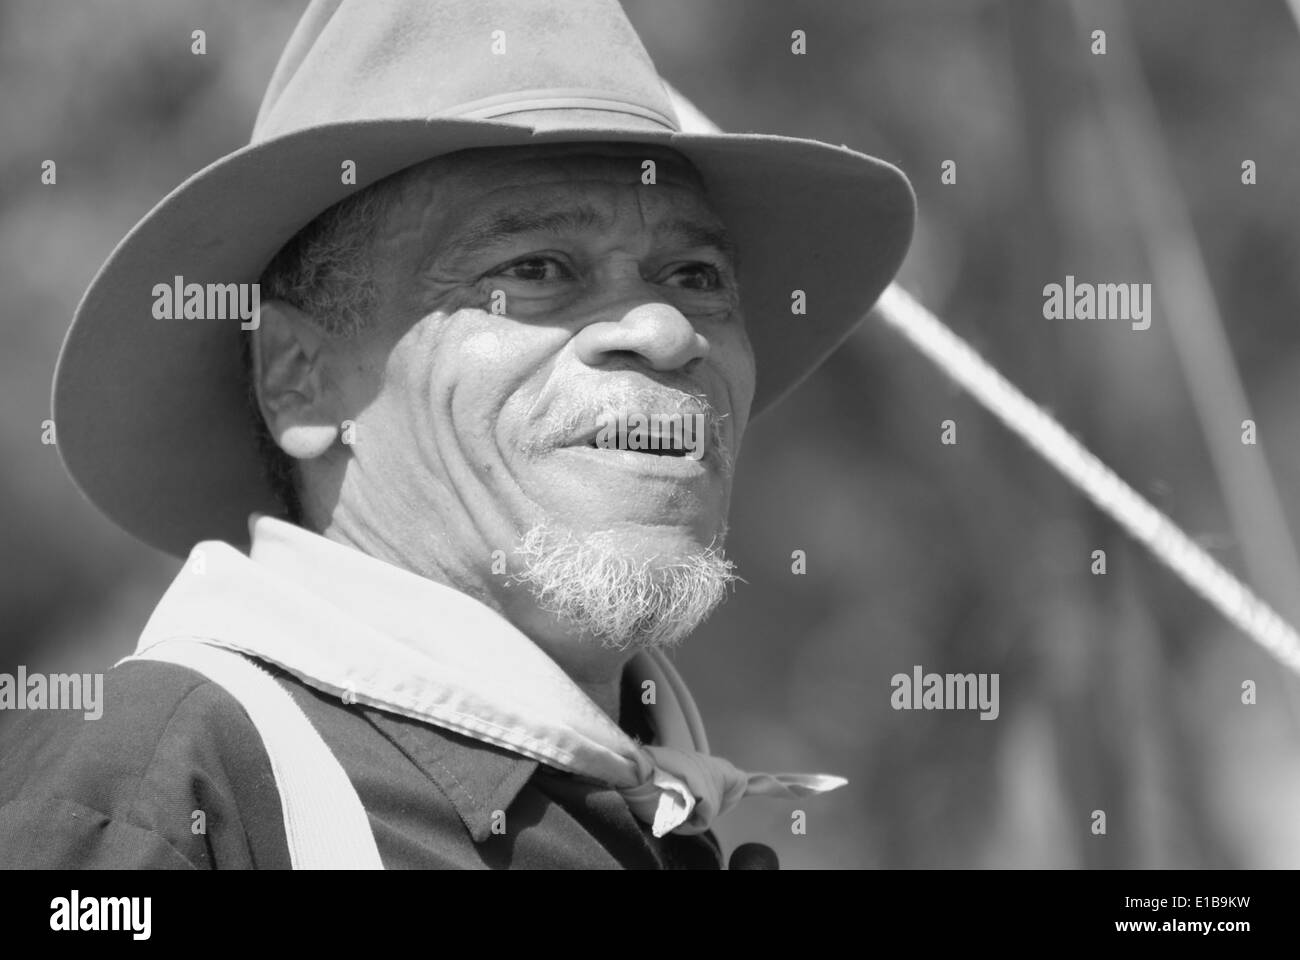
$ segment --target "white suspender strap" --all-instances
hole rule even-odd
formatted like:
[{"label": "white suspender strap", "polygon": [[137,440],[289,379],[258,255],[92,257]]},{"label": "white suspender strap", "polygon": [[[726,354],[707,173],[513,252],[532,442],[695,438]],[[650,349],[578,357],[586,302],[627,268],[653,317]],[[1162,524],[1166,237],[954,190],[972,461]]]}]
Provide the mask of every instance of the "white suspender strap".
[{"label": "white suspender strap", "polygon": [[346,772],[298,705],[270,674],[234,651],[189,638],[168,639],[124,660],[158,660],[191,668],[225,689],[241,704],[261,736],[280,795],[287,843],[293,869],[383,869],[366,812]]}]

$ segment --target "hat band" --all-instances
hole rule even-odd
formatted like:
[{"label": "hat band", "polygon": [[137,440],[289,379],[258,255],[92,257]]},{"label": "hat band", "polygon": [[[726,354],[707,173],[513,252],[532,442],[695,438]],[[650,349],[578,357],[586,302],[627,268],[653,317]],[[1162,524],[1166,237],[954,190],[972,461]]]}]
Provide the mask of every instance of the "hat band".
[{"label": "hat band", "polygon": [[491,119],[525,112],[551,110],[595,110],[629,115],[649,120],[671,132],[681,132],[676,120],[661,112],[647,106],[608,95],[604,92],[578,89],[559,89],[554,90],[518,91],[469,102],[445,112],[443,116],[471,119]]}]

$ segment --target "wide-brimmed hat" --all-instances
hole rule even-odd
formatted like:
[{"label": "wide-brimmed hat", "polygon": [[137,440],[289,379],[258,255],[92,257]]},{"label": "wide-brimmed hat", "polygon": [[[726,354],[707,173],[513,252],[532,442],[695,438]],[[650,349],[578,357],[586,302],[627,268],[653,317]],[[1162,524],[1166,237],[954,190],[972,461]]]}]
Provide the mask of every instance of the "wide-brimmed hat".
[{"label": "wide-brimmed hat", "polygon": [[[85,292],[62,348],[54,378],[53,413],[63,462],[82,492],[113,521],[150,544],[182,556],[202,538],[247,543],[247,518],[252,511],[278,512],[250,424],[242,372],[240,320],[156,318],[156,285],[253,283],[287,240],[324,210],[366,186],[423,160],[464,149],[576,141],[653,143],[676,150],[693,163],[740,253],[741,302],[758,367],[754,415],[771,406],[824,360],[848,335],[895,275],[910,243],[916,203],[908,180],[892,165],[841,146],[773,135],[682,132],[669,92],[616,0],[320,0],[308,6],[272,77],[249,144],[199,171],[163,199],[121,241]],[[344,161],[355,163],[355,184],[343,182]],[[803,291],[804,313],[793,312],[795,290]]]}]

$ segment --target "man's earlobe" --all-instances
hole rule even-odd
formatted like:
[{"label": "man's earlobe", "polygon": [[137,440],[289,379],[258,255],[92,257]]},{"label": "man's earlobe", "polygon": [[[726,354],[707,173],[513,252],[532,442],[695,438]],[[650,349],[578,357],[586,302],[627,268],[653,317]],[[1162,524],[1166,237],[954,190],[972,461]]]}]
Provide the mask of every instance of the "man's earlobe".
[{"label": "man's earlobe", "polygon": [[339,428],[332,424],[302,424],[287,427],[281,432],[272,431],[277,443],[289,456],[301,460],[313,459],[322,455],[332,447],[339,435]]},{"label": "man's earlobe", "polygon": [[336,407],[338,400],[328,389],[323,363],[325,334],[306,314],[283,301],[273,300],[261,305],[261,325],[253,333],[253,374],[260,410],[272,436],[286,454],[301,460],[317,458],[328,451],[338,439],[341,418]]}]

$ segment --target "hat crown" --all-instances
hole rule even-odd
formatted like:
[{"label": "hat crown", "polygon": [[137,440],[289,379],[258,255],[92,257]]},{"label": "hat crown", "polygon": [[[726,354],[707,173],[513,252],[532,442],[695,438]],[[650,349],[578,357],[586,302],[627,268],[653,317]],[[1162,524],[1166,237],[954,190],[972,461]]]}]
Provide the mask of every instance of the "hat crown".
[{"label": "hat crown", "polygon": [[322,124],[382,119],[460,118],[525,123],[535,129],[548,110],[556,111],[557,121],[572,127],[576,110],[599,118],[603,124],[626,123],[644,129],[679,130],[672,104],[657,71],[617,0],[313,0],[298,24],[273,74],[254,126],[254,144]]}]

